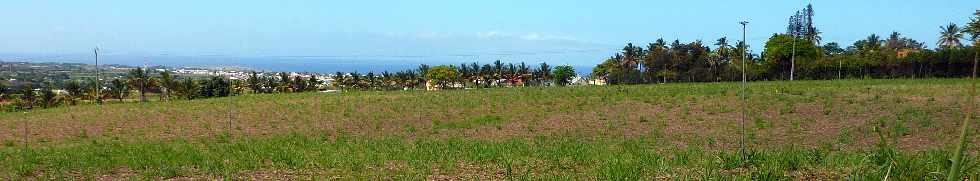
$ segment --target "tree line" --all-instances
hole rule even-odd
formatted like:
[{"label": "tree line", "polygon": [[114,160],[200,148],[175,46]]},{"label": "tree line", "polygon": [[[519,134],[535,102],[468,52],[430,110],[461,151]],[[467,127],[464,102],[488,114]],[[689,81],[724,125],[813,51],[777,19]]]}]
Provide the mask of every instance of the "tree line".
[{"label": "tree line", "polygon": [[[970,75],[973,62],[977,60],[978,44],[977,36],[980,32],[980,10],[974,14],[974,18],[963,28],[954,23],[940,27],[937,48],[931,50],[923,43],[903,36],[897,32],[893,32],[887,38],[872,34],[845,47],[835,42],[820,44],[820,32],[812,24],[808,17],[812,17],[812,8],[808,7],[803,13],[792,16],[786,33],[775,33],[767,41],[761,54],[747,53],[748,46],[740,41],[732,45],[726,36],[713,41],[714,50],[701,40],[685,43],[675,40],[669,43],[660,38],[644,46],[637,46],[629,43],[619,52],[608,58],[594,68],[592,75],[614,84],[735,81],[741,80],[743,52],[747,54],[745,60],[745,72],[749,80],[833,79],[838,78],[876,78],[965,77]],[[967,39],[970,43],[965,44],[961,41]]]},{"label": "tree line", "polygon": [[333,81],[326,85],[317,74],[305,76],[295,76],[285,72],[272,73],[250,72],[244,80],[233,79],[221,76],[213,76],[206,78],[176,77],[170,71],[154,72],[141,68],[133,68],[124,77],[112,78],[104,82],[71,80],[58,84],[46,83],[36,89],[30,84],[23,84],[16,88],[0,83],[0,102],[9,101],[3,110],[12,111],[54,107],[64,105],[75,105],[80,102],[101,103],[107,101],[124,102],[131,97],[135,97],[133,101],[148,102],[148,94],[156,94],[159,100],[188,100],[249,94],[292,93],[317,91],[331,89],[346,91],[374,91],[424,89],[434,88],[439,89],[488,88],[493,87],[567,85],[575,73],[571,66],[563,65],[553,68],[545,62],[534,68],[525,63],[503,63],[498,60],[491,64],[465,63],[458,65],[441,65],[433,67],[423,64],[416,69],[399,71],[395,73],[383,72],[379,74],[372,72],[364,74],[353,72],[348,73],[340,72],[330,75]]},{"label": "tree line", "polygon": [[504,63],[498,60],[492,63],[482,65],[476,62],[468,63],[462,63],[458,65],[446,65],[432,66],[424,64],[413,70],[406,70],[390,73],[386,71],[379,74],[370,73],[362,74],[355,72],[346,73],[342,72],[333,73],[332,87],[343,90],[391,90],[414,89],[425,89],[427,84],[432,87],[443,89],[482,88],[517,86],[540,86],[557,85],[562,86],[567,85],[575,73],[573,68],[568,65],[560,65],[553,68],[546,63],[541,63],[534,67],[523,62],[517,63]]}]

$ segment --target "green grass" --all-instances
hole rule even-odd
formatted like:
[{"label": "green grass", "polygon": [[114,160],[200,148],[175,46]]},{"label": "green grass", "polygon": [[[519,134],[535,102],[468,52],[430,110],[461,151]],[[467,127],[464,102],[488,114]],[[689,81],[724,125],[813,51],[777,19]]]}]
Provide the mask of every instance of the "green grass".
[{"label": "green grass", "polygon": [[[409,180],[436,179],[541,179],[644,180],[657,179],[742,180],[880,180],[932,180],[944,178],[949,165],[951,139],[962,116],[960,101],[967,81],[960,79],[927,79],[919,80],[871,80],[760,82],[750,83],[747,125],[749,152],[738,153],[740,103],[736,99],[737,83],[690,83],[635,86],[483,89],[429,92],[411,91],[249,95],[219,99],[82,106],[0,114],[0,179],[98,179],[102,176],[118,179],[142,179],[187,178],[210,179],[270,176],[274,179]],[[980,178],[976,151],[968,151],[964,168],[967,178]],[[29,125],[26,145],[22,126]]]},{"label": "green grass", "polygon": [[499,125],[508,121],[508,120],[499,116],[481,116],[477,117],[474,117],[464,121],[456,122],[442,123],[440,122],[434,123],[437,129],[466,129],[473,128],[478,126],[491,125]]},{"label": "green grass", "polygon": [[[780,180],[793,177],[815,179],[874,179],[890,174],[890,178],[901,180],[938,179],[946,172],[948,153],[940,151],[906,153],[887,147],[864,151],[842,151],[788,147],[783,149],[753,150],[745,156],[729,151],[713,151],[696,147],[683,148],[669,147],[651,140],[634,139],[616,140],[588,140],[571,137],[542,137],[530,139],[512,139],[493,141],[477,141],[458,138],[444,139],[424,139],[408,141],[401,138],[362,139],[351,137],[319,137],[294,134],[258,139],[207,140],[197,141],[178,140],[135,143],[123,143],[116,141],[93,141],[65,147],[18,149],[5,149],[0,154],[3,165],[14,166],[8,178],[31,176],[58,178],[80,175],[91,176],[111,173],[125,167],[138,173],[141,178],[170,178],[189,175],[207,175],[221,177],[240,177],[239,173],[254,170],[289,170],[295,172],[297,177],[328,178],[338,176],[349,179],[423,179],[436,172],[467,173],[470,178],[588,178],[606,180],[633,180],[651,178],[704,178],[750,180]],[[967,170],[974,174],[978,171],[976,157],[971,157]],[[799,173],[812,175],[787,175],[787,173]],[[31,175],[40,170],[45,175]],[[476,165],[472,167],[459,168],[462,165]]]}]

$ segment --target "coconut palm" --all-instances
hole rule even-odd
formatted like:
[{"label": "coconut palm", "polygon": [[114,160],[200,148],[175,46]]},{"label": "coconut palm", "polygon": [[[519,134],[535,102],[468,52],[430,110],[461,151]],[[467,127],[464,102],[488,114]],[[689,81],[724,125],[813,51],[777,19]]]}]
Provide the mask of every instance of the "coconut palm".
[{"label": "coconut palm", "polygon": [[35,104],[37,101],[37,95],[34,89],[29,85],[23,85],[25,86],[21,86],[21,88],[19,91],[20,96],[19,99],[16,104],[19,109],[30,109],[34,108]]},{"label": "coconut palm", "polygon": [[317,91],[319,88],[320,82],[316,75],[311,75],[306,82],[308,84],[306,87],[308,92],[309,91]]},{"label": "coconut palm", "polygon": [[85,91],[85,89],[79,81],[75,80],[72,80],[65,83],[64,88],[67,93],[67,95],[65,95],[65,100],[68,105],[74,105],[77,103],[76,100],[82,97],[82,96]]},{"label": "coconut palm", "polygon": [[350,77],[351,77],[348,82],[347,80],[348,87],[351,87],[355,89],[359,89],[363,88],[362,81],[362,75],[359,73],[355,71],[355,72],[350,73]]},{"label": "coconut palm", "polygon": [[819,45],[820,44],[822,40],[822,35],[821,37],[822,32],[820,30],[816,29],[815,29],[811,32],[810,39],[815,45]]},{"label": "coconut palm", "polygon": [[550,67],[547,63],[543,62],[541,62],[537,70],[538,72],[536,76],[539,82],[543,84],[546,81],[551,79],[551,71],[552,71]]},{"label": "coconut palm", "polygon": [[141,103],[147,101],[145,93],[146,92],[146,88],[150,86],[150,78],[147,71],[139,67],[130,71],[127,78],[129,83],[132,87],[136,87],[139,93]]},{"label": "coconut palm", "polygon": [[302,92],[307,90],[307,85],[306,80],[299,76],[295,76],[291,82],[292,84],[290,87],[292,88],[293,92]]},{"label": "coconut palm", "polygon": [[959,39],[963,38],[963,30],[954,23],[950,23],[949,25],[940,27],[941,29],[938,45],[943,48],[950,49],[962,46]]},{"label": "coconut palm", "polygon": [[864,40],[861,40],[855,43],[856,44],[863,50],[862,52],[868,53],[872,53],[878,51],[881,47],[884,40],[883,41],[880,37],[875,34],[872,34],[869,36]]},{"label": "coconut palm", "polygon": [[970,34],[970,39],[974,41],[974,43],[979,44],[980,44],[980,10],[976,10],[974,14],[974,16],[964,29],[963,31]]},{"label": "coconut palm", "polygon": [[640,57],[643,51],[642,47],[636,46],[635,47],[632,43],[629,43],[623,48],[622,53],[622,67],[625,69],[630,69],[630,70],[638,67],[640,62]]},{"label": "coconut palm", "polygon": [[278,74],[279,78],[279,87],[277,87],[277,90],[281,93],[285,93],[290,91],[290,86],[292,85],[291,80],[288,73],[282,72],[281,72]]},{"label": "coconut palm", "polygon": [[247,85],[252,91],[254,93],[261,93],[263,92],[262,81],[257,72],[253,71],[252,71],[246,81]]},{"label": "coconut palm", "polygon": [[331,82],[332,86],[336,88],[336,89],[343,90],[345,78],[343,72],[338,72],[335,72],[333,76],[333,81]]},{"label": "coconut palm", "polygon": [[177,84],[178,83],[174,80],[170,71],[164,71],[160,73],[159,84],[160,89],[161,87],[161,94],[162,94],[160,98],[162,100],[169,100],[173,90],[176,88]]},{"label": "coconut palm", "polygon": [[43,88],[40,93],[40,99],[37,101],[40,101],[42,108],[48,108],[57,106],[59,102],[57,97],[57,93],[56,93],[51,85],[49,85],[44,88]]},{"label": "coconut palm", "polygon": [[126,97],[129,95],[129,86],[123,80],[119,79],[113,79],[110,83],[108,87],[108,92],[110,97],[118,99],[120,102]]}]

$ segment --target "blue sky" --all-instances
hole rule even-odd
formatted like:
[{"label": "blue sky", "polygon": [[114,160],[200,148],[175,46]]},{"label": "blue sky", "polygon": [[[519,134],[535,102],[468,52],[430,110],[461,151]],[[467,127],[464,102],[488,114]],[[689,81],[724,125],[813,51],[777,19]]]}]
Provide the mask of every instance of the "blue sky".
[{"label": "blue sky", "polygon": [[[284,57],[309,61],[326,61],[358,59],[393,62],[447,62],[476,61],[487,62],[496,59],[507,61],[549,62],[557,64],[592,65],[611,55],[626,43],[645,44],[661,37],[670,40],[692,41],[698,39],[711,42],[722,36],[740,40],[740,20],[750,20],[748,39],[756,53],[770,34],[784,31],[788,16],[810,1],[761,0],[727,1],[652,1],[648,0],[594,1],[564,0],[483,0],[299,1],[279,1],[185,0],[163,1],[101,0],[87,1],[41,1],[5,1],[0,10],[0,53],[7,56],[26,60],[59,57],[66,59],[85,59],[84,55],[97,45],[109,56],[117,56],[120,62],[143,62],[134,57],[171,57],[167,60],[183,57],[236,57],[280,59]],[[977,0],[911,0],[907,1],[867,0],[815,0],[815,25],[822,31],[825,42],[838,42],[847,45],[872,33],[883,35],[896,31],[934,47],[940,26],[952,22],[963,24],[980,5]]]}]

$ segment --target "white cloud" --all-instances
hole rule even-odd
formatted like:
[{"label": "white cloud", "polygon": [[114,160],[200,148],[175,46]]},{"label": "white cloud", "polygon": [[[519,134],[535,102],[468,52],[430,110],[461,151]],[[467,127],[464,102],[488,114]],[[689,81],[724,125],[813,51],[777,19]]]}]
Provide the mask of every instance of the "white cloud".
[{"label": "white cloud", "polygon": [[521,37],[522,39],[527,40],[541,40],[541,36],[539,34],[535,33],[530,33],[532,34],[528,34]]},{"label": "white cloud", "polygon": [[577,39],[571,37],[558,35],[548,34],[532,33],[530,33],[520,37],[524,40],[535,41],[553,40],[572,41],[577,41]]},{"label": "white cloud", "polygon": [[578,41],[578,39],[572,37],[553,34],[541,33],[534,32],[521,35],[517,34],[492,30],[493,31],[477,32],[475,37],[482,39],[512,39],[530,41],[556,41],[554,40],[563,41]]},{"label": "white cloud", "polygon": [[502,33],[498,31],[490,31],[486,32],[477,32],[476,35],[479,38],[484,39],[488,39],[500,37],[502,36]]}]

